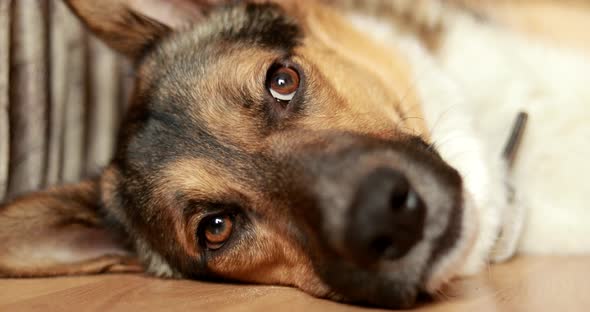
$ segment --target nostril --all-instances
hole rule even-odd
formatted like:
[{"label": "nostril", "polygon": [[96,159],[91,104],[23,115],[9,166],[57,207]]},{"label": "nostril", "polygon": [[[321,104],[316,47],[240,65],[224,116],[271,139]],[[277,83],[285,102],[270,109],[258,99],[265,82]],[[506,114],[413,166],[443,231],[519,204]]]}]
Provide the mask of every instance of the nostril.
[{"label": "nostril", "polygon": [[389,202],[391,208],[395,211],[404,210],[407,205],[408,205],[408,201],[410,193],[410,187],[407,180],[403,179],[395,182],[392,186]]},{"label": "nostril", "polygon": [[405,256],[422,238],[425,219],[425,206],[420,196],[412,187],[408,178],[401,172],[388,168],[379,168],[368,175],[362,180],[350,206],[350,217],[346,236],[346,249],[342,251],[345,256],[364,265],[381,260],[396,260]]},{"label": "nostril", "polygon": [[369,248],[369,255],[379,258],[393,260],[401,258],[406,252],[405,250],[406,248],[395,241],[392,237],[385,236],[381,236],[376,238],[370,243]]},{"label": "nostril", "polygon": [[387,236],[379,236],[372,241],[369,246],[370,252],[372,255],[376,255],[379,256],[383,255],[390,249],[393,244],[394,243],[392,238]]}]

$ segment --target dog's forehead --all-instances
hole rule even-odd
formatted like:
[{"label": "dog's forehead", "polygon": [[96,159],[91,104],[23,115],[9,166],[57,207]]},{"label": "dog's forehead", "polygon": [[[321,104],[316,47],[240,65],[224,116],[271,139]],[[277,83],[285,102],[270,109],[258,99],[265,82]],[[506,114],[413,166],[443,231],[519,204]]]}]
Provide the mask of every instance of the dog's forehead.
[{"label": "dog's forehead", "polygon": [[[187,30],[179,32],[161,41],[140,66],[139,90],[151,93],[149,104],[153,109],[173,114],[193,114],[193,120],[220,136],[229,130],[240,130],[240,134],[229,133],[225,137],[243,142],[250,146],[259,139],[253,135],[262,126],[258,120],[248,120],[249,114],[239,107],[264,102],[266,72],[277,60],[288,59],[299,62],[307,78],[307,93],[313,104],[301,125],[316,129],[328,126],[345,130],[368,129],[372,132],[391,133],[393,121],[398,123],[402,120],[423,131],[424,125],[417,119],[406,119],[407,115],[421,115],[411,85],[411,78],[398,54],[388,50],[377,53],[378,48],[354,29],[343,19],[319,6],[298,10],[293,6],[270,4],[242,4],[221,9],[210,16],[208,20]],[[338,106],[338,110],[328,108]]]},{"label": "dog's forehead", "polygon": [[147,55],[145,62],[151,70],[163,69],[173,64],[177,66],[186,66],[190,69],[195,69],[195,62],[202,66],[211,64],[240,48],[273,50],[288,53],[294,49],[300,42],[302,37],[302,29],[297,20],[292,17],[281,7],[275,4],[248,4],[223,7],[216,10],[205,20],[177,32],[159,42]]},{"label": "dog's forehead", "polygon": [[[136,96],[133,105],[149,114],[158,114],[162,117],[177,117],[220,135],[237,124],[243,129],[253,130],[261,126],[257,123],[248,123],[248,112],[243,109],[263,101],[267,69],[278,59],[290,54],[299,43],[302,37],[302,31],[299,24],[280,7],[272,4],[243,4],[220,9],[212,14],[208,20],[176,33],[162,40],[146,53],[139,63]],[[247,141],[252,142],[254,138],[250,137]]]}]

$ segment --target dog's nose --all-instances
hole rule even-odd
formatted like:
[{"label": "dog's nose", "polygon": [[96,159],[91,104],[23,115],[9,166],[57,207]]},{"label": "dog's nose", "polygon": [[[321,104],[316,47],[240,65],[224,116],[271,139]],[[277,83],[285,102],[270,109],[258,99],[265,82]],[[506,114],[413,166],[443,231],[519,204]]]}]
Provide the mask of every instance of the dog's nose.
[{"label": "dog's nose", "polygon": [[371,263],[381,260],[393,260],[401,258],[409,252],[414,245],[422,239],[426,211],[423,201],[411,186],[409,181],[401,172],[388,168],[377,168],[362,180],[350,207],[350,216],[347,234],[347,252],[352,259],[363,264]]}]

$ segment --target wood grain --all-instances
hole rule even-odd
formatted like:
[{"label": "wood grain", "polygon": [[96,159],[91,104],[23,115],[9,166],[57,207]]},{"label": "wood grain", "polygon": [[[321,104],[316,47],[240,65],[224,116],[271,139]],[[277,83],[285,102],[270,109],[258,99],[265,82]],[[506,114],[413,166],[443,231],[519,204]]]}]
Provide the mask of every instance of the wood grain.
[{"label": "wood grain", "polygon": [[8,179],[9,149],[10,136],[9,138],[9,77],[10,59],[9,55],[10,29],[10,14],[11,0],[0,0],[0,200],[5,196]]},{"label": "wood grain", "polygon": [[[295,289],[269,286],[226,285],[187,281],[163,280],[134,275],[110,275],[110,276],[76,277],[50,279],[0,280],[0,311],[74,311],[78,310],[91,311],[300,311],[375,311],[379,310],[351,306],[311,297]],[[523,257],[512,262],[494,267],[477,277],[457,282],[443,292],[436,302],[423,304],[415,310],[424,312],[467,311],[586,311],[590,305],[590,285],[587,281],[590,277],[590,257]]]}]

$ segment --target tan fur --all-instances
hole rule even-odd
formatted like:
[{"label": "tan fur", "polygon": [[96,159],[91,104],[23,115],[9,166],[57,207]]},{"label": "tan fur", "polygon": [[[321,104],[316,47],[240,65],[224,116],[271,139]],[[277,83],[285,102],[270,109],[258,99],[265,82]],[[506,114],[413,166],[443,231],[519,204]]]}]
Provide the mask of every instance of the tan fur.
[{"label": "tan fur", "polygon": [[[334,129],[361,132],[386,138],[407,134],[421,135],[428,141],[428,132],[423,120],[406,63],[398,52],[380,47],[353,29],[327,6],[308,4],[290,8],[306,18],[302,22],[307,31],[306,40],[296,52],[295,62],[307,72],[314,72],[313,80],[308,82],[308,91],[315,101],[306,117],[300,121],[302,128],[314,131]],[[233,173],[213,164],[206,159],[184,159],[176,162],[165,170],[164,178],[158,183],[161,187],[156,191],[167,207],[178,207],[167,194],[183,193],[186,198],[227,199],[237,194],[245,195],[265,218],[276,222],[256,223],[256,238],[254,247],[245,241],[243,248],[236,248],[233,252],[236,256],[228,255],[211,262],[210,270],[236,280],[268,284],[291,284],[320,295],[326,295],[326,288],[318,279],[307,256],[280,227],[283,217],[276,214],[277,209],[264,209],[264,207],[276,207],[276,203],[268,202],[263,195],[254,193],[246,186],[236,183]],[[213,103],[225,102],[231,104],[223,108],[198,112],[187,106],[187,114],[202,119],[196,114],[204,114],[207,127],[223,142],[228,142],[250,152],[266,150],[275,140],[274,135],[261,142],[256,140],[257,130],[260,126],[254,115],[250,120],[241,107],[239,92],[234,89],[227,89],[222,86],[241,85],[248,94],[263,94],[265,71],[278,56],[244,46],[243,50],[232,52],[232,62],[223,61],[212,65],[213,71],[206,73],[208,79],[201,83],[194,82],[194,90],[198,90],[202,97]],[[189,255],[197,254],[194,230],[203,216],[198,213],[186,221],[172,208],[169,213],[174,215],[176,236]],[[141,69],[145,77],[149,77],[151,64],[147,62]],[[195,107],[219,107],[203,103],[196,103]]]},{"label": "tan fur", "polygon": [[[350,27],[339,14],[320,4],[287,2],[283,5],[301,19],[306,31],[306,40],[297,52],[294,60],[307,72],[315,71],[308,91],[317,102],[309,116],[301,121],[301,127],[312,130],[333,129],[359,131],[378,136],[390,137],[406,133],[420,135],[428,142],[428,130],[423,120],[407,63],[398,51],[377,44]],[[218,274],[232,279],[267,284],[292,284],[320,296],[328,291],[315,274],[308,257],[281,227],[281,215],[267,217],[276,223],[256,223],[254,246],[245,241],[230,254],[213,260],[209,269]],[[258,201],[256,207],[273,206],[259,194],[251,194],[246,187],[235,183],[230,172],[226,172],[205,161],[193,160],[184,160],[167,169],[169,180],[162,184],[168,189],[182,190],[194,198],[213,197],[228,198],[227,190],[233,190]],[[246,48],[232,55],[240,64],[231,62],[216,64],[215,71],[208,73],[209,78],[203,85],[195,86],[213,102],[239,98],[239,94],[231,94],[236,90],[223,90],[220,95],[219,88],[223,85],[246,85],[250,94],[258,94],[263,82],[264,73],[259,69],[267,68],[276,56]],[[254,140],[255,119],[244,118],[237,105],[224,111],[206,111],[208,125],[221,140],[228,140],[249,151],[263,150],[275,138],[269,138],[268,142],[258,142]],[[444,28],[433,15],[429,17],[418,11],[429,9],[425,1],[406,7],[390,7],[382,12],[390,12],[391,16],[402,15],[426,41],[436,41]],[[195,242],[193,232],[200,219],[200,215],[196,215],[176,230],[183,245],[194,255]],[[458,2],[452,4],[468,6],[474,12],[485,14],[481,7]],[[368,7],[370,0],[363,8],[368,11],[379,9]],[[273,209],[258,211],[273,214]]]},{"label": "tan fur", "polygon": [[176,189],[191,198],[203,198],[208,197],[213,199],[226,197],[228,192],[224,190],[233,189],[237,191],[246,191],[233,182],[231,173],[211,164],[207,159],[187,159],[177,161],[165,169],[163,176],[158,184],[160,185],[157,191],[163,194],[167,194]]},{"label": "tan fur", "polygon": [[[305,251],[292,240],[282,225],[282,217],[278,215],[273,215],[276,211],[276,204],[266,200],[259,194],[254,194],[249,191],[247,186],[238,184],[233,177],[232,173],[216,167],[212,167],[210,162],[196,159],[178,161],[168,168],[161,184],[163,188],[157,191],[162,194],[170,194],[172,189],[190,198],[217,198],[226,200],[237,194],[242,194],[254,201],[251,205],[262,208],[256,213],[265,215],[268,222],[254,224],[256,228],[252,233],[253,237],[247,237],[233,249],[230,254],[214,259],[209,264],[209,270],[232,279],[267,284],[293,285],[314,293],[327,295],[327,288],[318,278]],[[195,239],[194,230],[204,216],[197,212],[187,220],[181,222],[180,215],[176,227],[177,238],[190,255],[196,255],[198,245]],[[256,242],[253,246],[249,241]]]},{"label": "tan fur", "polygon": [[[102,1],[97,5],[90,1],[80,0],[72,0],[67,2],[75,13],[79,16],[89,17],[82,21],[101,38],[109,38],[108,43],[111,47],[127,55],[134,57],[142,50],[142,46],[156,38],[155,34],[159,36],[167,33],[170,30],[155,23],[139,23],[133,26],[129,25],[138,22],[128,14],[130,13],[128,3],[118,0],[106,0]],[[127,26],[130,31],[122,32]],[[121,36],[124,32],[125,36]]]},{"label": "tan fur", "polygon": [[[295,126],[302,133],[329,130],[350,131],[388,139],[412,135],[418,136],[431,143],[415,89],[409,62],[395,48],[372,41],[352,27],[330,4],[345,10],[359,10],[401,23],[433,47],[444,32],[441,15],[458,8],[468,9],[485,17],[534,34],[555,35],[570,33],[571,37],[562,36],[564,44],[586,47],[590,35],[582,31],[572,32],[572,28],[588,29],[587,15],[556,3],[506,2],[492,6],[468,1],[349,1],[327,0],[322,3],[290,0],[280,3],[304,27],[305,39],[295,50],[294,60],[307,74],[307,94],[314,99],[305,116],[297,120]],[[205,215],[200,210],[186,217],[182,210],[183,200],[236,201],[246,200],[264,220],[254,223],[252,232],[223,256],[210,259],[207,270],[226,278],[255,283],[293,285],[319,296],[328,296],[330,291],[314,270],[310,256],[288,230],[288,216],[281,214],[280,204],[240,183],[235,173],[208,159],[183,158],[174,160],[148,182],[152,185],[150,221],[164,224],[185,254],[196,259],[202,252],[194,232]],[[93,238],[94,230],[103,234],[97,209],[99,203],[106,204],[108,213],[129,228],[134,224],[116,204],[118,183],[123,179],[118,167],[112,166],[104,171],[99,184],[91,181],[31,196],[0,208],[0,254],[0,275],[18,276],[76,274],[129,271],[137,270],[136,263],[125,253],[103,253],[89,257],[64,257],[47,257],[38,249],[55,247],[57,239],[70,239],[81,231]],[[264,152],[282,144],[290,144],[280,131],[260,139],[261,122],[244,107],[243,94],[255,95],[253,101],[264,102],[266,70],[284,55],[244,45],[226,52],[223,45],[219,50],[229,55],[210,65],[205,81],[192,76],[182,78],[191,88],[185,91],[206,103],[186,103],[183,113],[204,125],[219,142],[249,153]],[[70,4],[79,15],[83,16],[87,25],[116,49],[133,57],[139,56],[147,44],[171,31],[167,26],[180,27],[181,22],[163,26],[154,22],[140,23],[128,31],[123,28],[127,10],[138,5],[138,1],[107,0],[98,4],[80,0],[70,0]],[[149,91],[161,61],[172,58],[177,48],[171,39],[166,54],[139,64],[136,98]],[[178,276],[162,255],[151,253],[148,241],[137,239],[135,246],[148,270],[160,276]],[[68,199],[71,194],[87,194],[88,207]],[[159,19],[167,19],[168,12],[153,12],[146,15]],[[368,168],[387,165],[381,160],[367,160]],[[201,16],[202,10],[183,12],[182,17]],[[566,26],[557,18],[564,16],[576,21]],[[160,95],[169,98],[177,90],[165,89]],[[301,137],[295,143],[303,145],[313,138]],[[534,21],[523,28],[523,14],[529,14],[526,21]],[[10,232],[20,227],[18,236]],[[297,147],[283,148],[290,153]],[[214,103],[227,103],[223,107]]]},{"label": "tan fur", "polygon": [[[254,101],[260,102],[265,101],[263,97],[265,85],[266,69],[272,65],[273,60],[282,56],[244,46],[242,50],[234,52],[231,61],[221,62],[212,65],[211,70],[205,74],[212,79],[206,79],[203,84],[197,87],[203,94],[209,103],[201,103],[199,107],[210,108],[204,112],[206,125],[210,129],[223,141],[243,147],[247,151],[253,152],[258,150],[262,147],[256,138],[261,126],[257,117],[244,108],[242,94],[256,95]],[[210,104],[227,102],[229,105],[220,108],[219,105],[210,105]],[[240,86],[240,88],[233,88],[227,86]]]},{"label": "tan fur", "polygon": [[[231,253],[226,256],[217,258],[210,262],[210,269],[221,276],[226,276],[232,279],[263,284],[295,286],[309,293],[316,294],[323,297],[329,294],[329,289],[318,277],[306,252],[291,239],[285,231],[280,219],[270,217],[274,222],[268,222],[257,224],[254,232],[255,237],[247,238],[236,248],[232,249]],[[254,246],[249,241],[255,242]]]},{"label": "tan fur", "polygon": [[317,81],[311,81],[314,96],[322,106],[317,107],[315,112],[303,122],[311,129],[321,129],[329,125],[331,129],[354,130],[378,135],[387,133],[392,134],[392,125],[396,125],[398,133],[409,133],[427,136],[426,125],[418,116],[422,116],[407,66],[399,52],[391,49],[380,47],[353,29],[337,15],[325,6],[309,7],[306,23],[310,33],[299,54],[301,62],[319,71]]},{"label": "tan fur", "polygon": [[[49,190],[34,196],[20,199],[0,208],[0,272],[1,276],[51,276],[71,274],[131,271],[139,270],[138,263],[126,253],[116,249],[113,243],[113,237],[105,236],[105,231],[101,227],[101,222],[94,209],[98,201],[95,182],[87,181],[78,185]],[[84,244],[95,244],[108,253],[96,253]]]}]

